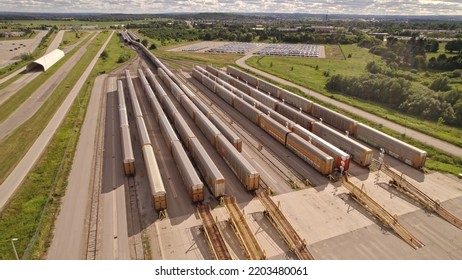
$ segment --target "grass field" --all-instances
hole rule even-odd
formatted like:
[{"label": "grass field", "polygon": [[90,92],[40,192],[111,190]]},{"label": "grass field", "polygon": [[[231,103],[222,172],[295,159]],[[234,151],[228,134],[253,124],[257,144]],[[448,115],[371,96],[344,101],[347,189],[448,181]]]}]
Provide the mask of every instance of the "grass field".
[{"label": "grass field", "polygon": [[200,53],[178,52],[163,51],[159,50],[156,50],[152,52],[160,58],[168,58],[178,60],[186,61],[190,61],[195,63],[206,64],[220,67],[232,64],[238,59],[243,56],[238,55],[226,54],[216,54]]},{"label": "grass field", "polygon": [[[28,175],[27,180],[23,183],[18,192],[4,211],[0,215],[0,240],[9,240],[13,237],[20,238],[15,243],[21,257],[29,244],[31,246],[25,258],[40,259],[51,242],[51,232],[56,214],[59,209],[60,199],[64,194],[78,136],[83,120],[94,78],[102,72],[111,71],[121,65],[117,63],[100,59],[85,84],[67,116],[37,165]],[[122,51],[116,34],[111,40],[106,50],[114,50],[110,53],[117,57]],[[97,42],[92,43],[90,48],[85,56],[93,58],[96,52],[105,40],[107,35],[101,35]],[[0,246],[0,259],[14,259],[13,251],[8,246],[4,247]],[[37,238],[34,243],[30,243],[32,237],[37,231]],[[43,215],[43,221],[38,229],[38,220]],[[49,204],[46,211],[41,213],[48,200]],[[85,59],[81,63],[88,65],[89,60]],[[15,227],[10,225],[21,225]]]},{"label": "grass field", "polygon": [[[283,78],[290,81],[319,92],[326,93],[324,87],[329,75],[342,74],[354,76],[362,75],[366,73],[365,67],[368,62],[378,58],[375,57],[365,49],[350,45],[346,46],[342,46],[343,52],[347,58],[343,57],[342,53],[337,45],[328,45],[326,48],[326,58],[300,58],[290,57],[268,56],[255,56],[247,60],[247,64],[254,67]],[[352,57],[348,58],[349,54]]]}]

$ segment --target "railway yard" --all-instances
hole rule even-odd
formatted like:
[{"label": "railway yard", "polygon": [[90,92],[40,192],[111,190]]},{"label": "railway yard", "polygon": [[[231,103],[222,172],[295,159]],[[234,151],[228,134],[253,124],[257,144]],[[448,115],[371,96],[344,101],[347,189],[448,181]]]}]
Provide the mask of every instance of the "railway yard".
[{"label": "railway yard", "polygon": [[[92,108],[94,131],[86,141],[92,142],[92,158],[79,159],[79,149],[73,165],[84,165],[92,170],[88,182],[79,193],[69,190],[64,200],[48,255],[48,259],[167,259],[171,260],[234,259],[272,260],[304,259],[462,259],[462,182],[454,176],[424,170],[426,152],[301,97],[232,66],[218,68],[167,59],[158,59],[141,44],[135,34],[122,32],[121,39],[139,55],[128,64],[100,78],[93,88],[94,101],[100,108]],[[70,222],[74,209],[65,206],[79,196],[84,214],[80,224],[64,227],[63,221]],[[205,51],[203,45],[196,45],[182,51]],[[72,242],[68,242],[69,230],[79,236]]]}]

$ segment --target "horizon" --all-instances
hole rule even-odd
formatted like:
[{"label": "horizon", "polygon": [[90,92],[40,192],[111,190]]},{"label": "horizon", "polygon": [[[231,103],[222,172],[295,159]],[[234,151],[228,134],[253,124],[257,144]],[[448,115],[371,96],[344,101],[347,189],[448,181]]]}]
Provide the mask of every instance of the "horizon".
[{"label": "horizon", "polygon": [[254,13],[291,14],[305,14],[320,15],[324,14],[337,15],[382,16],[462,16],[462,2],[458,0],[410,0],[406,1],[398,0],[387,1],[381,0],[332,0],[325,3],[320,1],[310,0],[240,0],[236,1],[228,0],[203,0],[199,1],[183,0],[160,0],[153,2],[146,0],[37,0],[33,1],[23,0],[2,0],[2,5],[0,13],[39,13],[62,14],[155,14],[185,14],[218,13],[250,14]]}]

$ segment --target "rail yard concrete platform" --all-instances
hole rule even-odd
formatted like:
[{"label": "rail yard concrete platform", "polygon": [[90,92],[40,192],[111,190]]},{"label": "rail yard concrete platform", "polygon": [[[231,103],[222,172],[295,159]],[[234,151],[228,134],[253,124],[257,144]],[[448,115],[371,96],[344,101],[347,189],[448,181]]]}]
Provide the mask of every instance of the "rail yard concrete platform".
[{"label": "rail yard concrete platform", "polygon": [[[415,236],[425,244],[424,248],[414,249],[406,243],[390,229],[386,228],[348,195],[348,191],[338,182],[324,186],[297,190],[272,197],[276,204],[280,203],[281,208],[286,217],[301,237],[306,240],[307,246],[316,259],[462,259],[462,231],[435,214],[426,212],[420,205],[388,185],[389,178],[381,172],[376,171],[363,176],[361,180],[351,177],[350,181],[361,187],[364,183],[363,190],[389,212],[398,216],[398,220]],[[162,250],[164,259],[210,259],[211,255],[203,234],[197,214],[155,221],[159,230]],[[238,203],[249,225],[266,254],[267,259],[297,259],[290,250],[263,212],[264,208],[258,199],[254,198],[250,202]],[[417,181],[406,176],[408,180],[412,182],[456,216],[462,219],[462,184],[459,179],[438,173],[425,174],[416,172]],[[212,211],[231,254],[234,259],[245,259],[245,255],[228,221],[228,215],[225,208],[214,204]]]}]

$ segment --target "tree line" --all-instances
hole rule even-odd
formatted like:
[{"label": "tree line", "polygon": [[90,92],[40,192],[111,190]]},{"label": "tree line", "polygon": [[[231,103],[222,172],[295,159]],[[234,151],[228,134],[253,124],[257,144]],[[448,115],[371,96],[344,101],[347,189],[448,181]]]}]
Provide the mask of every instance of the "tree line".
[{"label": "tree line", "polygon": [[[430,120],[437,121],[459,126],[462,122],[462,91],[458,89],[452,89],[449,85],[448,77],[444,76],[437,79],[428,87],[414,84],[410,81],[398,75],[390,76],[390,73],[397,73],[389,68],[385,69],[375,62],[370,62],[367,66],[369,74],[357,77],[353,77],[341,75],[335,75],[329,78],[325,86],[329,90],[356,97],[360,99],[376,102],[398,110],[398,111]],[[462,75],[461,71],[456,70],[452,75],[458,78]]]}]

